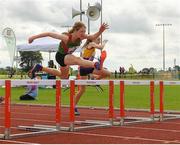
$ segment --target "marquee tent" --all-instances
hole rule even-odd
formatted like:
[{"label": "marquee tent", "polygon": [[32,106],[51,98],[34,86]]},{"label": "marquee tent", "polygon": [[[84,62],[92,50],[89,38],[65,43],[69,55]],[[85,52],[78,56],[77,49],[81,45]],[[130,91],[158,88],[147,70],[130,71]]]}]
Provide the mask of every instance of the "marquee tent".
[{"label": "marquee tent", "polygon": [[[55,52],[57,51],[59,46],[60,40],[51,38],[52,37],[45,37],[41,38],[34,40],[31,44],[27,43],[29,44],[25,44],[17,45],[17,52],[22,51],[35,51],[50,52]],[[80,46],[79,48],[77,48],[75,52],[82,52],[80,51],[82,50]]]},{"label": "marquee tent", "polygon": [[40,38],[35,40],[30,44],[25,44],[17,45],[17,49],[18,53],[20,51],[36,51],[51,52],[56,52],[58,49],[58,45],[59,47],[60,40],[51,38],[49,37],[43,37],[45,38]]}]

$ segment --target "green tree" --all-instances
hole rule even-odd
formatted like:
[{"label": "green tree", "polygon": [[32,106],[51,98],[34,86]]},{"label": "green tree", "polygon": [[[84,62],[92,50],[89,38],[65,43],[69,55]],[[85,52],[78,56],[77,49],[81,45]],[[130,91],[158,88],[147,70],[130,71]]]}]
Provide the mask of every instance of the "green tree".
[{"label": "green tree", "polygon": [[42,61],[43,59],[41,54],[38,50],[37,52],[31,51],[21,51],[20,54],[21,59],[20,66],[22,69],[22,70],[26,72],[30,70],[34,65],[38,63],[42,63]]}]

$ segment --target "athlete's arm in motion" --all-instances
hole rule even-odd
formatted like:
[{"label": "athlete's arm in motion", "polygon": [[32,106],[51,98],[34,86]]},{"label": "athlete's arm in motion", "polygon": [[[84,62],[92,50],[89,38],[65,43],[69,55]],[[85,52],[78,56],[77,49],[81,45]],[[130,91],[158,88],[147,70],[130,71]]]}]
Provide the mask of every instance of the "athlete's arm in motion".
[{"label": "athlete's arm in motion", "polygon": [[46,32],[39,34],[31,36],[30,38],[29,36],[29,41],[28,39],[29,43],[31,43],[36,39],[44,37],[50,37],[64,41],[66,43],[68,40],[68,36],[64,34],[60,34],[53,32]]},{"label": "athlete's arm in motion", "polygon": [[106,23],[103,23],[100,27],[98,32],[95,33],[91,35],[86,35],[86,38],[84,39],[94,40],[100,36],[106,29],[110,29],[108,27],[110,26]]},{"label": "athlete's arm in motion", "polygon": [[102,50],[104,47],[107,41],[105,42],[104,40],[102,44],[98,44],[94,42],[90,42],[87,48],[89,49],[94,48],[96,48]]}]

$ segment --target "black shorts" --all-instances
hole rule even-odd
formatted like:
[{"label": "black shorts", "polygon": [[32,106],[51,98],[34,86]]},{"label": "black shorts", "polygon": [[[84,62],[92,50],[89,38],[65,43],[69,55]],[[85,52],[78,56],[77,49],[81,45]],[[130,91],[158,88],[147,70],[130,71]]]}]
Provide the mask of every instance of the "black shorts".
[{"label": "black shorts", "polygon": [[20,98],[18,99],[23,100],[35,100],[35,98],[27,94],[20,96]]},{"label": "black shorts", "polygon": [[94,71],[94,68],[88,68],[80,67],[80,76],[86,76],[90,74]]},{"label": "black shorts", "polygon": [[65,67],[66,65],[64,63],[64,59],[67,54],[62,54],[59,52],[57,52],[55,57],[57,62],[60,66]]}]

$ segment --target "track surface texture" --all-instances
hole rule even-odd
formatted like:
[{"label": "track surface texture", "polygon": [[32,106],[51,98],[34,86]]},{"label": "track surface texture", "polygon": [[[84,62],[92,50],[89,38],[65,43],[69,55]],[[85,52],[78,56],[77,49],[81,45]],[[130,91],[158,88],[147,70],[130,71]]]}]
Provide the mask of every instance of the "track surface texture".
[{"label": "track surface texture", "polygon": [[[33,136],[23,137],[15,139],[6,140],[0,139],[0,144],[24,144],[28,143],[39,144],[96,144],[180,144],[180,119],[173,119],[171,120],[166,120],[161,122],[157,121],[149,123],[143,123],[133,124],[122,126],[116,126],[101,128],[91,128],[79,131],[70,132],[66,131],[62,131],[50,134],[37,135]],[[11,105],[11,134],[24,133],[28,131],[18,130],[16,126],[23,125],[27,125],[31,126],[35,124],[46,125],[55,125],[55,107],[51,106],[17,105]],[[102,109],[98,109],[80,108],[79,110],[81,115],[74,118],[78,121],[93,120],[97,120],[108,121],[108,110]],[[69,108],[63,108],[61,112],[62,112],[61,126],[69,126],[70,122],[69,121]],[[4,134],[4,106],[2,103],[0,106],[0,134]],[[126,116],[137,116],[150,117],[150,114],[146,112],[135,111],[126,112]],[[119,112],[118,109],[115,113],[115,116],[118,116]]]}]

